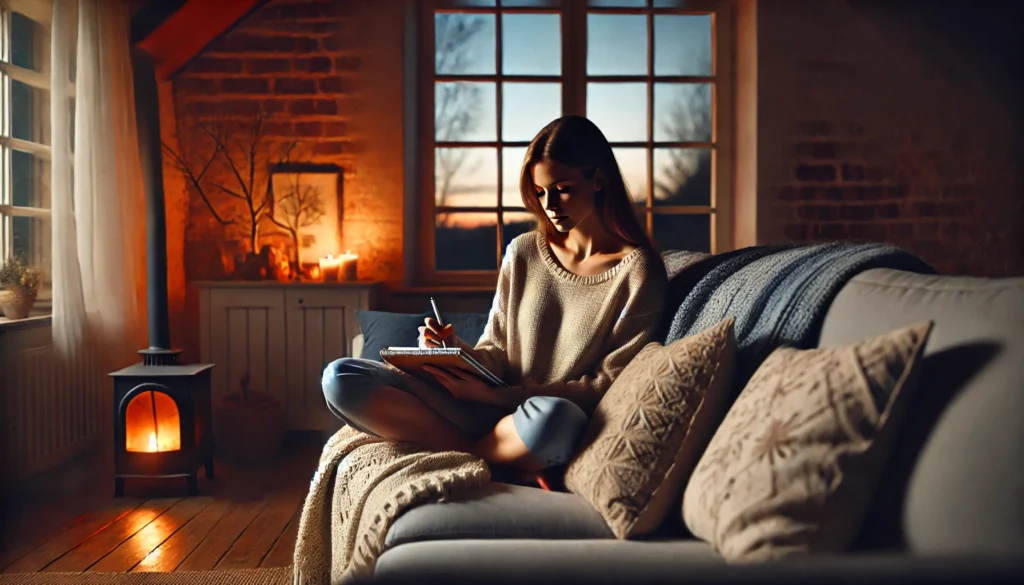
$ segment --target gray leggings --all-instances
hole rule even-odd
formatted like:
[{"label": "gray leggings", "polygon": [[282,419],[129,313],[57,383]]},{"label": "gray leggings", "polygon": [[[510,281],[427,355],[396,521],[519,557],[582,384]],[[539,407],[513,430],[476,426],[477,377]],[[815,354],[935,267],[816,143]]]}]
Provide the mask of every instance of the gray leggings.
[{"label": "gray leggings", "polygon": [[[325,368],[322,378],[322,387],[329,410],[348,425],[369,434],[376,434],[366,428],[373,413],[366,412],[366,406],[371,395],[380,387],[389,386],[416,396],[435,412],[475,440],[481,438],[493,429],[500,419],[510,414],[509,410],[492,405],[459,401],[442,388],[407,384],[405,379],[378,362],[354,358],[342,358],[331,363]],[[539,396],[528,399],[512,412],[515,428],[521,439],[531,453],[546,463],[548,467],[565,463],[573,456],[587,425],[588,417],[576,404],[562,398]]]}]

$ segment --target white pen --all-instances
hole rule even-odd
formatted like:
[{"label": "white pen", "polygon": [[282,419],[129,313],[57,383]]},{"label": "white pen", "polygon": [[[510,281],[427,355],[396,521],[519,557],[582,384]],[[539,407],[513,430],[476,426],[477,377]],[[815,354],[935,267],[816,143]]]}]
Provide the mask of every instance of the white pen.
[{"label": "white pen", "polygon": [[[444,326],[440,313],[436,304],[433,297],[430,297],[430,302],[432,306],[435,316],[437,323],[443,330]],[[441,343],[443,348],[448,348],[445,342],[442,337]]]}]

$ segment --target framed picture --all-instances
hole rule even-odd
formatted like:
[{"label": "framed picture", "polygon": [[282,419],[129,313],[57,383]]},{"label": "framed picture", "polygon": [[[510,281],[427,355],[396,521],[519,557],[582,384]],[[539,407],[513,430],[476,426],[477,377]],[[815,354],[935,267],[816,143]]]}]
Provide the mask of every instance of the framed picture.
[{"label": "framed picture", "polygon": [[329,254],[339,255],[342,232],[342,187],[343,173],[341,167],[331,164],[282,163],[272,166],[270,176],[271,203],[270,220],[282,232],[291,238],[296,249],[299,265],[314,263]]}]

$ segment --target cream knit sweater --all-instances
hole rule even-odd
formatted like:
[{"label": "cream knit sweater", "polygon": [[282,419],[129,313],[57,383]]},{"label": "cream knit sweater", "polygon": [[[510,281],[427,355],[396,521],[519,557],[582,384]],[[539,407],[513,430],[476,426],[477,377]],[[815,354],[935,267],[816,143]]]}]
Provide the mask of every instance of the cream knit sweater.
[{"label": "cream knit sweater", "polygon": [[459,341],[479,362],[512,386],[499,389],[499,404],[513,409],[530,396],[555,396],[571,400],[589,414],[622,369],[654,336],[660,324],[667,285],[667,274],[663,263],[657,255],[643,249],[632,251],[613,268],[598,275],[584,277],[568,272],[557,261],[542,232],[533,230],[514,239],[507,248],[499,274],[496,293],[485,330],[474,349]]}]

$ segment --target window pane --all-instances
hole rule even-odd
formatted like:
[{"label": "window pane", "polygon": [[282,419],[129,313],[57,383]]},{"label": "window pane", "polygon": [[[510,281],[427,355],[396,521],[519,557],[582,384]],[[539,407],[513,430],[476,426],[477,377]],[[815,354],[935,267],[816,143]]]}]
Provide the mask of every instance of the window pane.
[{"label": "window pane", "polygon": [[560,18],[558,14],[502,14],[502,72],[507,75],[559,75],[561,71],[561,41]]},{"label": "window pane", "polygon": [[474,7],[496,7],[496,0],[438,0],[437,3],[438,7],[445,8]]},{"label": "window pane", "polygon": [[645,83],[587,83],[587,117],[599,127],[610,142],[645,141],[647,137],[647,87]]},{"label": "window pane", "polygon": [[38,159],[32,154],[16,150],[11,150],[11,204],[20,207],[48,207],[49,163],[45,161]]},{"label": "window pane", "polygon": [[648,70],[647,63],[647,17],[642,15],[599,14],[588,14],[587,23],[587,75],[646,75]]},{"label": "window pane", "polygon": [[561,83],[502,83],[503,97],[502,140],[507,141],[530,141],[547,124],[561,116]]},{"label": "window pane", "polygon": [[437,148],[435,152],[435,204],[439,206],[462,207],[494,207],[497,203],[497,148]]},{"label": "window pane", "polygon": [[11,129],[12,137],[44,144],[50,143],[48,133],[44,131],[45,126],[43,125],[49,116],[49,92],[34,88],[18,81],[11,80]]},{"label": "window pane", "polygon": [[639,204],[646,205],[648,188],[647,183],[647,167],[648,153],[646,148],[620,148],[613,148],[613,152],[633,201]]},{"label": "window pane", "polygon": [[527,148],[523,147],[509,148],[502,148],[502,205],[506,207],[521,207],[523,203],[520,188],[520,175]]},{"label": "window pane", "polygon": [[693,205],[700,206],[711,205],[712,167],[712,155],[710,149],[654,149],[654,155],[656,195],[655,205]]},{"label": "window pane", "polygon": [[712,119],[711,84],[657,83],[654,90],[654,140],[660,142],[671,141],[675,142],[690,141],[711,142],[712,131],[711,124]]},{"label": "window pane", "polygon": [[45,252],[48,246],[50,235],[45,221],[39,219],[24,217],[11,217],[12,235],[12,257],[22,258],[24,262],[45,273],[44,280],[49,282],[48,274],[50,267],[48,258]]},{"label": "window pane", "polygon": [[653,238],[660,251],[681,250],[704,252],[711,252],[710,237],[710,215],[706,214],[689,215],[667,214],[653,214]]},{"label": "window pane", "polygon": [[556,7],[561,5],[561,0],[502,0],[502,7]]},{"label": "window pane", "polygon": [[503,228],[502,237],[503,241],[502,250],[502,254],[511,241],[516,237],[524,233],[531,231],[535,227],[536,223],[534,216],[530,213],[525,211],[505,211],[503,214]]},{"label": "window pane", "polygon": [[37,66],[35,52],[35,40],[39,32],[40,25],[21,14],[14,12],[11,16],[10,23],[11,63],[19,67],[34,70],[40,70]]},{"label": "window pane", "polygon": [[682,75],[695,76],[712,74],[711,41],[711,15],[655,15],[654,20],[655,40],[654,75]]},{"label": "window pane", "polygon": [[589,5],[592,7],[644,7],[646,4],[646,0],[589,0]]},{"label": "window pane", "polygon": [[435,137],[437,141],[448,142],[471,141],[496,141],[496,96],[495,83],[453,82],[451,83],[435,83]]},{"label": "window pane", "polygon": [[460,13],[435,13],[435,72],[442,75],[487,74],[496,74],[495,15]]},{"label": "window pane", "polygon": [[496,213],[443,213],[437,215],[435,227],[435,265],[438,271],[472,270],[497,270],[497,218]]}]

